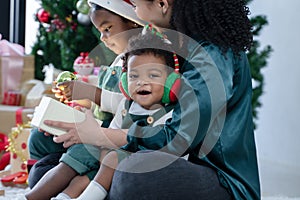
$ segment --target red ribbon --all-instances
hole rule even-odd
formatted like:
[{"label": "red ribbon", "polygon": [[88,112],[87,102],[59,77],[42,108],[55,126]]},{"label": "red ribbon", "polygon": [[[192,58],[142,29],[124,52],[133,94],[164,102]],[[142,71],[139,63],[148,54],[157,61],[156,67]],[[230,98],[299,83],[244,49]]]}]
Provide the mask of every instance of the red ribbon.
[{"label": "red ribbon", "polygon": [[18,109],[17,108],[16,115],[16,125],[22,124],[23,122],[22,118],[23,108],[22,107]]},{"label": "red ribbon", "polygon": [[21,100],[22,96],[21,92],[17,91],[7,91],[4,93],[4,97],[2,101],[2,104],[6,105],[19,106],[21,104]]}]

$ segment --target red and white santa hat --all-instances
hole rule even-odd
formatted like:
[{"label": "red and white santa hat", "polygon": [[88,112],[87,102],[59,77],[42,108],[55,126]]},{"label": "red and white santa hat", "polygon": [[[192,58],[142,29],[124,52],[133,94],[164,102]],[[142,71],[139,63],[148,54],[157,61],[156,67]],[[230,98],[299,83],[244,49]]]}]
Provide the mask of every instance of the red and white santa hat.
[{"label": "red and white santa hat", "polygon": [[130,0],[88,0],[89,6],[92,3],[96,4],[102,7],[119,15],[140,25],[144,26],[147,23],[142,20],[138,18],[135,12],[132,4],[131,4]]}]

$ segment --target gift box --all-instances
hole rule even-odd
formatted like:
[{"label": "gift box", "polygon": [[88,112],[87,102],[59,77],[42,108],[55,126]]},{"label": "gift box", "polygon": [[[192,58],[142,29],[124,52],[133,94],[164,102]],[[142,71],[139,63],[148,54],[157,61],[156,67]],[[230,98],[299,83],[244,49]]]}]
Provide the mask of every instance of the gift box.
[{"label": "gift box", "polygon": [[11,131],[8,136],[9,138],[9,144],[7,148],[7,149],[10,153],[10,173],[12,174],[18,172],[27,172],[27,161],[29,158],[29,152],[27,144],[27,142],[31,129],[28,125],[20,125],[12,128]]},{"label": "gift box", "polygon": [[8,91],[15,91],[20,90],[22,83],[23,83],[34,78],[34,56],[0,56],[0,102],[2,102],[4,97],[4,93]]},{"label": "gift box", "polygon": [[34,109],[32,108],[25,108],[21,106],[14,106],[0,105],[0,123],[1,121],[0,128],[0,132],[7,134],[9,134],[11,131],[12,127],[15,127],[17,123],[18,124],[26,123],[30,121],[30,115],[32,115],[34,111]]},{"label": "gift box", "polygon": [[[31,125],[39,128],[51,134],[56,135],[61,135],[66,133],[66,130],[61,129],[49,126],[48,126],[42,122],[45,120],[51,120],[67,122],[73,123],[80,122],[84,121],[85,117],[84,113],[72,107],[60,102],[59,101],[49,97],[44,96],[41,101],[39,105],[35,109],[32,120],[31,121]],[[102,122],[101,121],[96,119],[100,126],[101,126]]]},{"label": "gift box", "polygon": [[8,139],[9,143],[6,149],[9,153],[10,158],[9,169],[2,170],[0,173],[0,180],[2,185],[5,186],[16,187],[20,187],[24,188],[28,187],[27,183],[28,175],[28,162],[30,159],[28,147],[27,142],[31,129],[31,127],[27,124],[22,124],[12,128],[10,134],[9,132]]},{"label": "gift box", "polygon": [[31,121],[31,125],[40,128],[45,131],[54,135],[61,135],[66,133],[66,131],[53,127],[48,126],[43,123],[44,120],[49,119],[47,120],[52,120],[68,122],[74,123],[75,122],[81,122],[85,119],[85,115],[84,113],[62,103],[57,100],[53,99],[49,97],[43,97],[39,105],[35,109],[32,120]]},{"label": "gift box", "polygon": [[27,93],[25,97],[24,106],[28,108],[33,108],[37,106],[38,106],[43,96],[48,96],[54,98],[55,98],[55,96],[51,89],[52,89],[52,85],[48,84],[43,83],[45,82],[40,81],[36,81],[36,83]]},{"label": "gift box", "polygon": [[33,55],[27,55],[23,57],[24,61],[24,63],[22,73],[21,80],[21,84],[29,80],[34,79],[35,62],[35,59]]},{"label": "gift box", "polygon": [[4,93],[4,97],[2,103],[4,105],[20,106],[21,105],[21,101],[22,95],[21,91],[7,91]]},{"label": "gift box", "polygon": [[18,44],[10,43],[9,41],[2,39],[2,35],[0,33],[0,101],[1,103],[5,92],[10,91],[15,91],[20,89],[21,84],[27,80],[34,78],[34,56],[29,56],[24,54],[24,47]]}]

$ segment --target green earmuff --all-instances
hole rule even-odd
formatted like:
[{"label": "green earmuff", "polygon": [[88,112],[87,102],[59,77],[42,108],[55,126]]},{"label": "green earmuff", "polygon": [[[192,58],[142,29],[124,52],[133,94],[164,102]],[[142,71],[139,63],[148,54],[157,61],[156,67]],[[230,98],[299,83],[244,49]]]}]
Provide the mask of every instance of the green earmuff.
[{"label": "green earmuff", "polygon": [[167,77],[164,88],[164,93],[162,99],[162,103],[166,103],[175,102],[177,100],[177,96],[179,92],[180,88],[180,75],[177,73],[173,72]]},{"label": "green earmuff", "polygon": [[129,100],[131,99],[130,96],[128,88],[127,73],[128,72],[123,72],[120,78],[119,86],[120,90],[127,99]]}]

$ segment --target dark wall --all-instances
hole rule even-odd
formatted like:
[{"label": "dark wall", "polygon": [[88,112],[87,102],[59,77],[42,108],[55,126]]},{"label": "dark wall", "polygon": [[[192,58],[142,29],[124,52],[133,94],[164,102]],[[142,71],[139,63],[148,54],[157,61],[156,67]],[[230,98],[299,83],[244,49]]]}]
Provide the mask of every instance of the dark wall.
[{"label": "dark wall", "polygon": [[8,40],[9,38],[9,30],[10,12],[10,0],[1,0],[0,13],[0,33],[1,33],[3,38]]},{"label": "dark wall", "polygon": [[[15,43],[21,44],[23,47],[25,44],[25,26],[26,6],[26,0],[5,0],[1,0],[0,11],[0,33],[2,34],[3,38]],[[11,8],[10,10],[11,1],[14,3],[14,18],[10,20],[10,14]],[[10,33],[10,25],[11,21],[13,24],[13,33]]]}]

